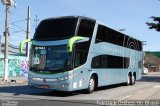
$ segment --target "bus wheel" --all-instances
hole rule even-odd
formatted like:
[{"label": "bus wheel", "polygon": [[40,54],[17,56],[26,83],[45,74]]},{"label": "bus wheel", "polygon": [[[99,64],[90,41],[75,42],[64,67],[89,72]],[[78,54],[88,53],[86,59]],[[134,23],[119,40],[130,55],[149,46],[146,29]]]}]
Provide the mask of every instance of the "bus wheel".
[{"label": "bus wheel", "polygon": [[132,76],[131,85],[133,85],[135,84],[135,76],[134,75]]},{"label": "bus wheel", "polygon": [[87,93],[93,93],[95,89],[95,78],[92,76],[89,81],[88,90],[87,88]]},{"label": "bus wheel", "polygon": [[132,76],[128,75],[127,81],[125,85],[128,85],[126,86],[131,85],[131,77]]}]

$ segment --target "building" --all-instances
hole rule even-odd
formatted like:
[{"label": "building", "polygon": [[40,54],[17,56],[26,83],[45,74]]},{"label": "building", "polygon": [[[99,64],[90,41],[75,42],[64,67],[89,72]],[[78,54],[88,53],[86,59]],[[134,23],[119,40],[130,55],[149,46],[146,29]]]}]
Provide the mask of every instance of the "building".
[{"label": "building", "polygon": [[144,61],[144,65],[147,69],[148,67],[149,72],[155,72],[160,71],[160,51],[155,51],[157,52],[145,52]]}]

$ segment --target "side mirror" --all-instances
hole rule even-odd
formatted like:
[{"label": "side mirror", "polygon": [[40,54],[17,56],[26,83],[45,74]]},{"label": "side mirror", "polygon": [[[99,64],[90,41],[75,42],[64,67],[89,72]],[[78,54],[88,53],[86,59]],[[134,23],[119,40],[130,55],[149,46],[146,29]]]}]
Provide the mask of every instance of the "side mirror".
[{"label": "side mirror", "polygon": [[67,50],[68,52],[72,52],[74,42],[75,43],[88,41],[90,39],[88,37],[74,36],[73,37],[69,39],[67,46]]},{"label": "side mirror", "polygon": [[21,41],[19,48],[20,53],[24,52],[23,51],[24,44],[25,44],[32,41],[32,39],[28,39]]}]

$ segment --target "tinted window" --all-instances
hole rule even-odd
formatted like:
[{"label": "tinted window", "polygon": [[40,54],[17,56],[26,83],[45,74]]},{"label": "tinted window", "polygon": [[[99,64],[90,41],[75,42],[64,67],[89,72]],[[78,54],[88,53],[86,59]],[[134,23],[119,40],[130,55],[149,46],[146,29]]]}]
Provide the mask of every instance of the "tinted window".
[{"label": "tinted window", "polygon": [[129,58],[116,56],[106,55],[101,55],[94,57],[92,60],[91,67],[94,68],[128,68],[129,66]]},{"label": "tinted window", "polygon": [[135,39],[128,36],[125,36],[124,48],[125,47],[135,50],[140,51],[142,51],[142,45],[141,41],[139,41]]},{"label": "tinted window", "polygon": [[106,42],[118,45],[118,46],[122,46],[132,49],[140,51],[142,51],[142,43],[139,41],[126,35],[112,29],[102,25],[99,25],[97,31],[96,39],[95,43],[104,42]]},{"label": "tinted window", "polygon": [[88,37],[92,37],[95,24],[95,21],[87,20],[88,19],[83,19],[80,21],[80,25],[79,26],[77,35],[79,36]]},{"label": "tinted window", "polygon": [[47,40],[62,39],[68,38],[74,35],[75,35],[76,26],[77,24],[78,18],[61,18],[59,19],[53,19],[43,20],[39,25],[37,28],[36,33],[35,31],[34,39],[39,40]]},{"label": "tinted window", "polygon": [[79,50],[75,50],[75,59],[74,66],[77,67],[84,64],[86,62],[88,53],[84,51]]},{"label": "tinted window", "polygon": [[139,51],[142,51],[142,42],[140,41],[138,41]]},{"label": "tinted window", "polygon": [[30,68],[35,71],[40,71],[51,72],[56,73],[61,72],[65,70],[65,71],[69,71],[72,67],[72,58],[70,54],[70,53],[67,52],[67,47],[66,45],[63,45],[59,46],[32,46],[32,53],[30,59],[31,59],[30,64]]},{"label": "tinted window", "polygon": [[124,35],[122,34],[121,33],[109,28],[102,25],[99,25],[98,28],[96,38],[96,43],[101,42],[106,42],[114,44],[121,46],[123,46],[124,39]]},{"label": "tinted window", "polygon": [[105,42],[108,34],[109,32],[107,28],[105,26],[99,25],[98,28],[96,38],[96,43],[103,42]]},{"label": "tinted window", "polygon": [[89,40],[84,42],[76,43],[75,42],[74,47],[75,63],[75,67],[77,67],[85,63],[87,59],[90,45],[92,36],[93,34],[95,23],[95,21],[83,19],[80,21],[79,29],[78,27],[78,32],[77,34],[78,36],[89,37]]},{"label": "tinted window", "polygon": [[120,46],[123,46],[124,44],[124,34],[123,34],[119,32],[117,32],[116,37],[116,44]]}]

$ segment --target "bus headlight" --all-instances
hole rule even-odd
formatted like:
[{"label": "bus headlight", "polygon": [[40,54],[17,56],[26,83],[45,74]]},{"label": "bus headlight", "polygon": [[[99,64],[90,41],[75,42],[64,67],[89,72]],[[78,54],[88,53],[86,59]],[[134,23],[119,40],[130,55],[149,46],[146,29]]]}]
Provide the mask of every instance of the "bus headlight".
[{"label": "bus headlight", "polygon": [[63,77],[57,78],[60,82],[61,81],[68,80],[73,78],[73,74],[69,75]]}]

